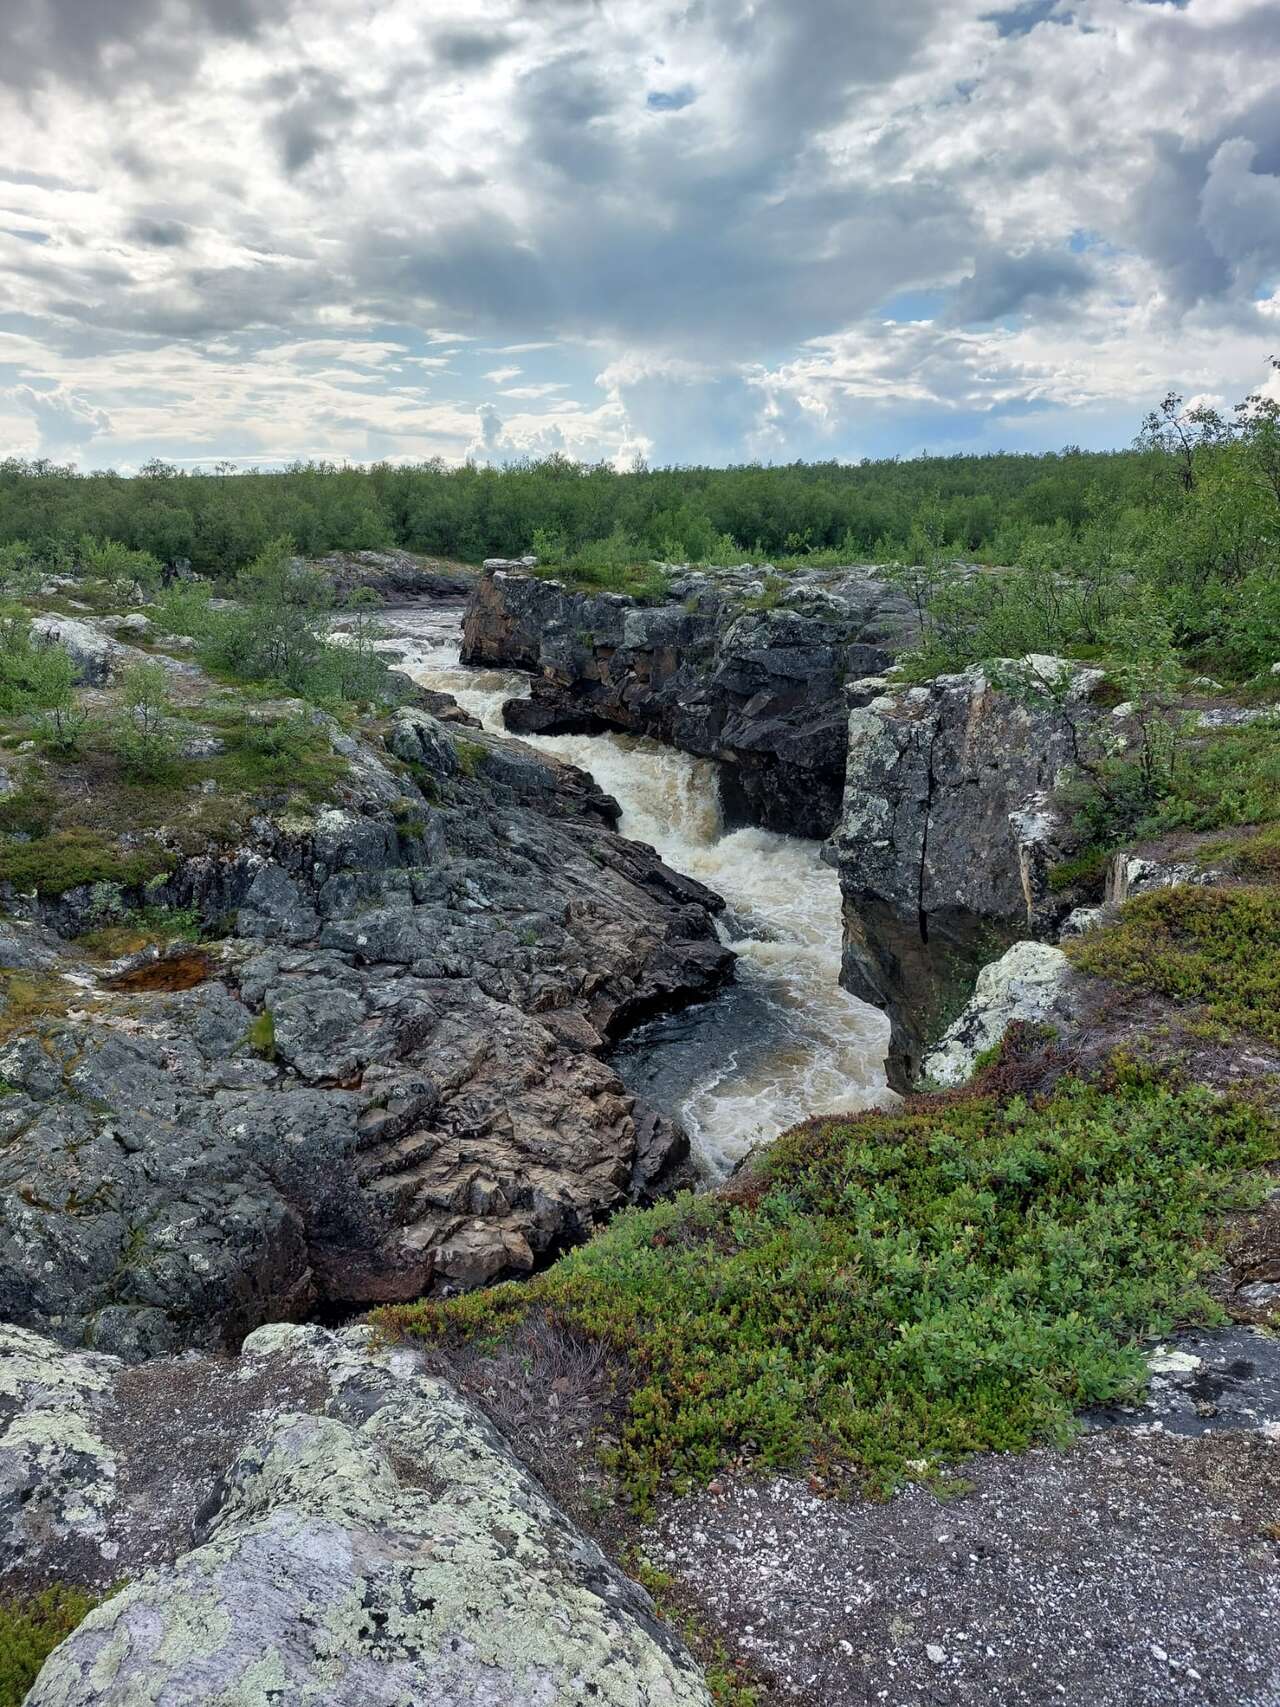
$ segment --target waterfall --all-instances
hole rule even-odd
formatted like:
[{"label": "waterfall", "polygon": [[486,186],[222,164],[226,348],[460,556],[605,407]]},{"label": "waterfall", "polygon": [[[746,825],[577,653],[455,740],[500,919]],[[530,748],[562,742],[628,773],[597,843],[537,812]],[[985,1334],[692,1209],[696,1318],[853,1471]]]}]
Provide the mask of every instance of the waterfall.
[{"label": "waterfall", "polygon": [[[738,956],[738,981],[753,1019],[739,1034],[718,1015],[705,1016],[706,1048],[696,1048],[702,1010],[694,1010],[683,1026],[692,1063],[672,1112],[684,1123],[698,1163],[711,1178],[722,1177],[748,1150],[810,1114],[858,1110],[886,1100],[884,1064],[889,1028],[886,1016],[840,988],[841,900],[836,873],[821,861],[816,843],[759,829],[723,829],[715,765],[644,738],[611,734],[599,736],[521,737],[534,746],[586,770],[622,806],[621,833],[654,846],[670,866],[703,882],[724,897],[728,908],[720,933]],[[489,729],[502,733],[501,705],[528,692],[528,679],[515,672],[465,668],[458,663],[458,613],[426,610],[397,614],[397,650],[412,644],[400,667],[424,687],[449,692]]]}]

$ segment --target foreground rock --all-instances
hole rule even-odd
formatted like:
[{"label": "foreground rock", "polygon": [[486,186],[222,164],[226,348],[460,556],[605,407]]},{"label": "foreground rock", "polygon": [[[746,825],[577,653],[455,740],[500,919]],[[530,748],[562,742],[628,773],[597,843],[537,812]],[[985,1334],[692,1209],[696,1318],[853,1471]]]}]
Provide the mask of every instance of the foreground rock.
[{"label": "foreground rock", "polygon": [[[93,884],[52,899],[10,894],[8,911],[28,918],[0,934],[0,966],[38,968],[34,1014],[7,1020],[0,1052],[0,1317],[134,1358],[192,1345],[232,1344],[264,1320],[297,1317],[323,1301],[366,1302],[464,1288],[528,1270],[621,1206],[663,1189],[685,1150],[682,1135],[631,1097],[599,1053],[633,1023],[715,992],[733,967],[711,924],[718,899],[610,830],[618,809],[582,774],[514,744],[406,711],[387,734],[388,753],[333,728],[332,745],[349,766],[340,804],[259,820],[240,846],[192,859],[138,893]],[[190,906],[224,933],[218,942],[114,969],[89,961],[68,938],[145,904],[151,910]]]},{"label": "foreground rock", "polygon": [[[411,1353],[370,1351],[362,1329],[335,1336],[316,1329],[269,1328],[251,1337],[239,1362],[222,1362],[209,1391],[210,1406],[237,1413],[236,1386],[275,1387],[275,1399],[250,1420],[195,1517],[195,1549],[146,1572],[99,1608],[49,1659],[27,1701],[34,1707],[224,1700],[251,1707],[282,1701],[340,1707],[402,1707],[406,1703],[545,1703],[589,1699],[622,1707],[704,1707],[711,1701],[695,1665],[658,1621],[650,1600],[556,1509],[486,1420],[442,1382],[420,1374]],[[136,1397],[118,1390],[138,1375],[105,1358],[93,1359],[92,1378],[49,1343],[0,1331],[0,1373],[14,1351],[50,1392],[80,1393],[107,1437]],[[117,1535],[127,1536],[135,1513],[116,1493],[128,1458],[98,1437],[97,1502]],[[80,1492],[75,1465],[49,1466],[41,1493],[46,1505],[69,1513]],[[301,1392],[312,1408],[289,1408]]]},{"label": "foreground rock", "polygon": [[519,733],[564,734],[624,730],[656,737],[687,752],[721,761],[721,788],[728,820],[813,837],[828,835],[837,816],[843,786],[847,728],[842,686],[848,677],[884,668],[915,636],[915,619],[906,598],[869,568],[808,572],[782,590],[755,570],[684,572],[671,579],[668,600],[648,607],[623,594],[578,592],[526,573],[494,569],[477,584],[466,614],[462,661],[528,670],[538,676],[531,698],[506,707],[507,725]]},{"label": "foreground rock", "polygon": [[1054,695],[1009,691],[979,666],[917,686],[894,686],[879,677],[850,686],[848,766],[841,820],[825,854],[839,870],[845,913],[844,985],[889,1012],[894,1027],[889,1062],[891,1082],[903,1089],[915,1076],[926,1041],[967,996],[978,968],[1015,937],[1049,931],[1068,904],[1056,906],[1046,879],[1063,830],[1047,803],[1053,790],[1071,773],[1078,730],[1096,715],[1091,700],[1103,673],[1048,657],[1023,661],[1036,681],[1054,686]]}]

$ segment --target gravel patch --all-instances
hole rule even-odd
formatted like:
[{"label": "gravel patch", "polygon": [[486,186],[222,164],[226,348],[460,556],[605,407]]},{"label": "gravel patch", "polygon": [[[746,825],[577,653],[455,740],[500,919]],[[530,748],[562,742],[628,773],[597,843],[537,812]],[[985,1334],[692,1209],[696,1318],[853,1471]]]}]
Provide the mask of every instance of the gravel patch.
[{"label": "gravel patch", "polygon": [[795,1478],[753,1483],[724,1478],[709,1492],[665,1505],[644,1540],[652,1562],[677,1574],[705,1614],[783,1697],[814,1705],[910,1707],[1035,1707],[1066,1701],[1099,1707],[1275,1707],[1280,1703],[1280,1440],[1255,1432],[1180,1438],[1151,1428],[1092,1434],[1068,1450],[982,1458],[964,1467],[972,1491],[945,1501],[917,1487],[884,1504],[826,1501]]}]

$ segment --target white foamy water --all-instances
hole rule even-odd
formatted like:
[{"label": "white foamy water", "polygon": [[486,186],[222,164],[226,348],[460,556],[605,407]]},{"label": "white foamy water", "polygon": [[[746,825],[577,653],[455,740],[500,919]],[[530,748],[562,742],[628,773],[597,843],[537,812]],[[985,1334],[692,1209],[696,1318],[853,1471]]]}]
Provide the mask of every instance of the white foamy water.
[{"label": "white foamy water", "polygon": [[[737,977],[764,1006],[768,1023],[737,1047],[716,1042],[710,1059],[675,1111],[687,1129],[696,1158],[709,1174],[720,1177],[755,1144],[771,1139],[808,1114],[858,1110],[887,1099],[884,1064],[889,1028],[886,1016],[840,988],[841,910],[837,874],[820,860],[817,843],[758,829],[723,830],[714,765],[643,737],[603,736],[522,737],[538,748],[587,770],[622,806],[621,833],[654,846],[672,868],[699,879],[725,898],[731,918],[722,935],[739,956]],[[448,692],[494,732],[502,733],[501,704],[528,692],[528,679],[516,672],[466,669],[458,663],[458,613],[426,610],[394,618],[416,642],[400,666],[423,686]]]}]

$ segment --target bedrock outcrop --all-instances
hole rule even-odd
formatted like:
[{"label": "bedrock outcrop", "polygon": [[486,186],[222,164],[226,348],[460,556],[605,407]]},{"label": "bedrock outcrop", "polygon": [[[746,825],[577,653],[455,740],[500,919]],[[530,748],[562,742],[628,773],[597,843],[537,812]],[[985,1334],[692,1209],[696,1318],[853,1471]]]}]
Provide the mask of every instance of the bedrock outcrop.
[{"label": "bedrock outcrop", "polygon": [[837,820],[843,786],[847,737],[844,681],[884,668],[916,635],[914,613],[905,597],[868,567],[811,571],[782,585],[749,570],[677,574],[664,601],[647,606],[624,594],[580,592],[528,573],[494,568],[475,585],[464,622],[463,662],[525,669],[536,676],[529,700],[513,701],[506,707],[507,726],[520,733],[597,733],[611,729],[650,735],[685,751],[719,761],[726,819],[812,837],[827,836]]},{"label": "bedrock outcrop", "polygon": [[[718,898],[613,831],[618,808],[583,774],[511,742],[406,710],[391,725],[384,748],[330,727],[333,751],[348,762],[340,803],[258,820],[237,846],[190,858],[139,892],[89,885],[50,900],[8,892],[0,966],[22,969],[30,1016],[0,1014],[0,1318],[131,1358],[235,1341],[266,1319],[297,1318],[322,1303],[362,1303],[465,1288],[529,1270],[623,1205],[662,1190],[685,1151],[682,1134],[631,1096],[601,1056],[608,1042],[648,1016],[709,996],[731,975],[732,956],[714,937]],[[150,909],[193,907],[218,939],[104,968],[72,939],[143,904]]]},{"label": "bedrock outcrop", "polygon": [[[141,1702],[315,1703],[315,1707],[450,1707],[457,1703],[525,1707],[580,1700],[608,1707],[710,1707],[698,1667],[657,1618],[651,1602],[555,1507],[488,1421],[444,1383],[420,1372],[412,1353],[371,1347],[365,1332],[272,1326],[250,1337],[239,1360],[205,1360],[204,1412],[191,1421],[201,1449],[215,1453],[198,1510],[175,1510],[198,1489],[180,1476],[169,1550],[100,1607],[49,1657],[28,1699],[33,1707],[130,1707]],[[149,1529],[158,1483],[145,1474],[145,1423],[161,1396],[138,1388],[171,1373],[164,1365],[129,1372],[109,1357],[70,1357],[46,1340],[0,1328],[0,1383],[13,1352],[21,1364],[17,1456],[31,1434],[77,1441],[70,1454],[49,1462],[38,1491],[45,1519],[84,1528],[88,1547],[98,1544],[105,1517],[127,1554],[134,1532]],[[47,1568],[36,1524],[28,1523],[28,1558]],[[0,1437],[0,1515],[5,1504],[6,1437]],[[172,1373],[189,1379],[191,1359],[182,1359]]]},{"label": "bedrock outcrop", "polygon": [[1050,936],[1069,903],[1056,901],[1046,878],[1067,828],[1052,805],[1053,792],[1073,770],[1083,731],[1096,714],[1092,700],[1103,673],[1053,658],[1038,657],[990,670],[977,666],[920,686],[895,685],[882,676],[850,684],[847,776],[840,824],[823,852],[841,875],[845,936],[842,981],[855,994],[889,1011],[893,1029],[889,1060],[891,1083],[906,1089],[919,1067],[922,1051],[969,994],[978,969],[1017,938]]}]

